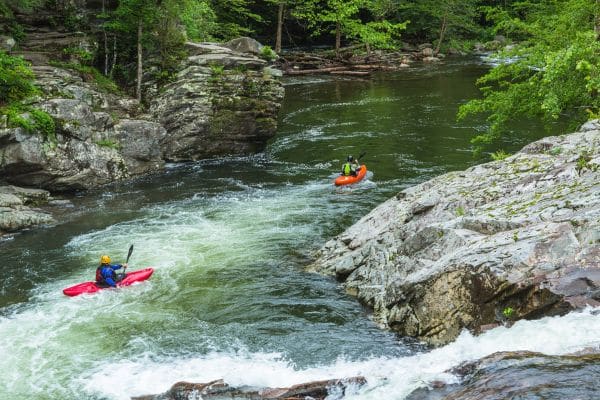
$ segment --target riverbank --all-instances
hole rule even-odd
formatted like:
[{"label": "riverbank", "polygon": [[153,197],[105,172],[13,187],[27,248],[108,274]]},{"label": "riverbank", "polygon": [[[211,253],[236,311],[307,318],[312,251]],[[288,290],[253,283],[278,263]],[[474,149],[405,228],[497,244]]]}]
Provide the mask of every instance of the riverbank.
[{"label": "riverbank", "polygon": [[459,172],[451,172],[405,190],[372,211],[343,233],[325,244],[310,270],[334,276],[343,283],[346,290],[372,309],[377,323],[404,336],[411,336],[435,345],[450,343],[466,328],[476,333],[519,320],[564,314],[576,309],[600,305],[600,219],[600,122],[590,121],[574,134],[546,138],[525,146],[520,152],[501,161],[484,164]]}]

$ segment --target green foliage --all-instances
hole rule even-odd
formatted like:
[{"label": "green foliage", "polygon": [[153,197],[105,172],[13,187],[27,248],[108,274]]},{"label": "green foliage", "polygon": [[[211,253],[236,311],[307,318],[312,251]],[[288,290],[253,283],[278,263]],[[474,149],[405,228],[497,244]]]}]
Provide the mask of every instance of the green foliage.
[{"label": "green foliage", "polygon": [[214,77],[219,77],[223,75],[224,73],[224,66],[219,64],[210,64],[209,66],[211,71],[211,75]]},{"label": "green foliage", "polygon": [[433,42],[440,40],[440,32],[444,30],[444,38],[452,40],[480,37],[482,33],[482,28],[477,24],[479,15],[478,10],[481,0],[413,0],[399,4],[398,11],[402,19],[411,21],[407,28],[407,36],[420,41],[429,41]]},{"label": "green foliage", "polygon": [[49,114],[44,111],[15,103],[6,107],[0,108],[0,115],[6,115],[9,128],[10,127],[20,127],[29,133],[39,133],[52,143],[56,143],[56,128],[54,119]]},{"label": "green foliage", "polygon": [[117,150],[121,149],[121,145],[117,141],[109,140],[111,139],[106,139],[104,140],[100,140],[95,142],[98,146],[105,147]]},{"label": "green foliage", "polygon": [[19,101],[39,93],[33,82],[34,76],[27,63],[21,57],[13,57],[0,50],[0,107]]},{"label": "green foliage", "polygon": [[270,46],[265,45],[261,50],[261,55],[260,53],[261,58],[262,58],[268,61],[272,61],[276,59],[278,55],[274,52]]},{"label": "green foliage", "polygon": [[459,217],[464,216],[465,214],[465,209],[461,206],[460,206],[455,210],[455,214]]},{"label": "green foliage", "polygon": [[595,170],[590,163],[592,159],[591,155],[586,151],[585,151],[581,153],[580,154],[578,158],[577,157],[575,169],[577,170],[578,174],[581,174],[583,170],[587,169],[590,170]]},{"label": "green foliage", "polygon": [[[384,7],[382,2],[371,2],[360,0],[328,0],[324,1],[314,0],[307,0],[304,2],[296,5],[293,15],[298,19],[305,22],[310,30],[312,36],[317,36],[325,32],[336,34],[338,29],[341,35],[348,39],[356,39],[375,48],[393,48],[399,37],[399,33],[406,28],[406,22],[400,23],[385,20],[384,16],[391,8]],[[370,15],[375,18],[364,22],[360,15]]]},{"label": "green foliage", "polygon": [[490,155],[491,157],[494,161],[498,161],[503,160],[510,156],[510,154],[505,152],[505,151],[501,149],[495,152]]},{"label": "green foliage", "polygon": [[263,18],[258,14],[252,11],[252,4],[255,2],[251,0],[211,0],[210,5],[219,22],[213,35],[217,38],[224,40],[229,40],[237,37],[251,34],[253,31],[252,27],[263,22]]},{"label": "green foliage", "polygon": [[50,65],[66,69],[77,71],[84,80],[94,82],[99,89],[105,92],[119,94],[121,94],[121,91],[116,83],[111,79],[105,76],[99,71],[96,68],[75,63],[67,63],[54,61],[49,63]]},{"label": "green foliage", "polygon": [[94,57],[93,53],[79,47],[68,47],[63,49],[63,54],[69,58],[73,59],[77,62],[82,65],[91,65],[92,61],[93,61]]},{"label": "green foliage", "polygon": [[17,11],[27,13],[32,11],[43,4],[44,0],[0,0],[0,15],[8,18],[13,17],[14,11]]},{"label": "green foliage", "polygon": [[213,35],[218,32],[219,26],[217,22],[217,17],[209,1],[207,0],[185,0],[179,16],[186,29],[186,32],[189,39],[195,41],[208,41],[213,39]]},{"label": "green foliage", "polygon": [[593,2],[582,0],[567,0],[559,4],[553,1],[545,1],[522,10],[523,2],[514,3],[515,9],[496,13],[494,18],[498,18],[496,32],[515,34],[524,41],[511,50],[500,53],[502,57],[511,58],[515,62],[499,65],[477,81],[484,98],[471,101],[459,108],[458,118],[462,119],[469,115],[482,113],[487,115],[490,126],[488,132],[473,139],[474,143],[481,147],[493,142],[506,133],[509,121],[517,117],[540,118],[548,124],[563,118],[570,120],[572,129],[592,115],[597,115],[600,109],[600,70],[600,45],[591,23],[600,13]]},{"label": "green foliage", "polygon": [[30,109],[29,113],[34,122],[33,126],[36,131],[40,133],[44,136],[51,142],[56,143],[57,140],[56,135],[56,127],[54,119],[50,115],[44,111],[37,109]]},{"label": "green foliage", "polygon": [[510,319],[515,316],[515,311],[514,309],[510,307],[505,307],[502,313],[505,318]]}]

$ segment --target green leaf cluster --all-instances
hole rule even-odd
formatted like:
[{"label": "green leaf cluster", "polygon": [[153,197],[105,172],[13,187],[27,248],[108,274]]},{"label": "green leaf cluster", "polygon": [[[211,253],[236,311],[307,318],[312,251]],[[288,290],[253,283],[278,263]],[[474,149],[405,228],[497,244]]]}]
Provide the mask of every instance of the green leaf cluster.
[{"label": "green leaf cluster", "polygon": [[34,76],[27,63],[20,57],[15,57],[8,55],[5,51],[0,51],[0,107],[8,105],[39,93],[33,82]]},{"label": "green leaf cluster", "polygon": [[459,108],[458,119],[474,114],[486,114],[491,127],[485,134],[474,137],[473,142],[480,148],[499,139],[506,134],[511,120],[522,117],[541,119],[549,124],[562,119],[569,120],[573,129],[591,116],[598,115],[600,108],[600,70],[600,42],[594,28],[594,23],[600,14],[599,2],[580,0],[567,0],[563,2],[545,0],[537,2],[516,2],[513,9],[489,9],[487,15],[498,19],[495,27],[496,33],[513,34],[522,41],[511,49],[498,54],[507,61],[495,68],[477,81],[483,98],[472,100]]}]

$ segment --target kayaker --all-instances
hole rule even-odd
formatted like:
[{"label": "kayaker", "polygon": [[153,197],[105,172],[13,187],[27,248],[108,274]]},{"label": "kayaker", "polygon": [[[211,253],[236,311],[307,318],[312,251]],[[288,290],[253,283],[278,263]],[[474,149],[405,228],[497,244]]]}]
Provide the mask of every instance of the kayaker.
[{"label": "kayaker", "polygon": [[122,268],[126,269],[128,265],[127,263],[123,264],[115,264],[111,265],[111,258],[107,255],[102,255],[100,260],[100,264],[96,270],[96,283],[102,285],[107,285],[112,287],[116,287],[116,283],[122,279],[122,275],[118,276],[115,271]]},{"label": "kayaker", "polygon": [[360,167],[360,166],[357,160],[355,160],[353,156],[349,155],[347,158],[347,161],[342,167],[341,175],[346,176],[356,176]]}]

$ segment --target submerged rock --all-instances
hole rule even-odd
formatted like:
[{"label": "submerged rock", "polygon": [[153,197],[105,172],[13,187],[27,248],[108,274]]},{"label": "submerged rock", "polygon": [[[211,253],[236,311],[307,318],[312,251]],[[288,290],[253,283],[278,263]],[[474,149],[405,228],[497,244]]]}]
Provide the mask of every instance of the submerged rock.
[{"label": "submerged rock", "polygon": [[407,189],[378,207],[345,232],[327,243],[319,252],[317,261],[308,269],[337,277],[347,290],[373,309],[376,321],[404,335],[416,337],[436,346],[452,340],[465,328],[477,333],[493,324],[560,314],[588,305],[599,305],[597,292],[600,287],[600,128],[598,121],[585,124],[580,132],[565,136],[547,138],[531,144],[507,159],[476,166],[462,172],[452,172]]},{"label": "submerged rock", "polygon": [[222,380],[218,380],[207,383],[197,383],[179,382],[175,384],[164,394],[133,397],[132,400],[176,400],[211,399],[215,400],[230,399],[274,400],[279,399],[283,400],[302,399],[324,400],[326,398],[342,399],[348,390],[355,390],[367,383],[364,377],[350,377],[352,378],[317,381],[296,385],[286,388],[259,388],[245,387],[235,388],[228,385]]}]

